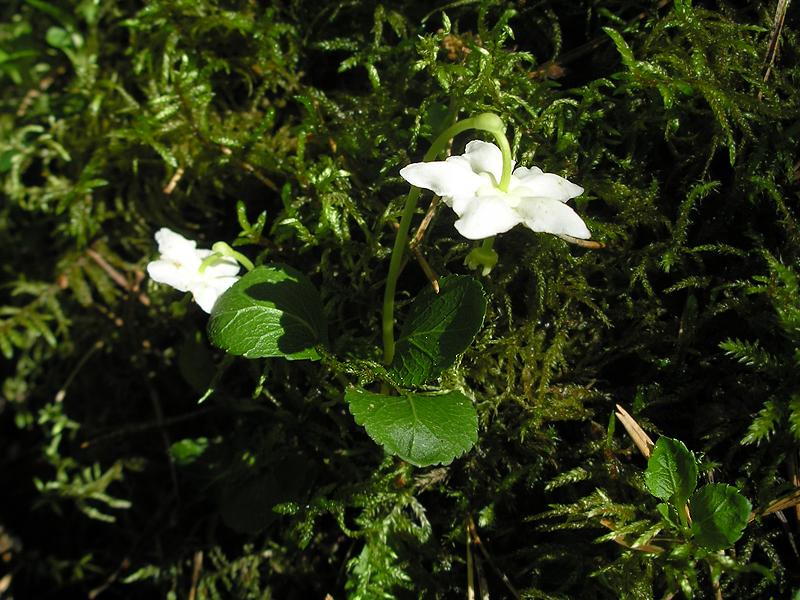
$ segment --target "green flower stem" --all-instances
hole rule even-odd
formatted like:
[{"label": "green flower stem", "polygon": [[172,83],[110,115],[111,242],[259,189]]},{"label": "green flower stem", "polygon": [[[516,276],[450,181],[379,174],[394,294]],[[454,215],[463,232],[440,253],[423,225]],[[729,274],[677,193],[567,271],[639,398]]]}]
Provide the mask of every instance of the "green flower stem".
[{"label": "green flower stem", "polygon": [[[421,189],[413,186],[408,194],[391,257],[384,298],[382,327],[384,350],[384,364],[388,366],[392,361],[395,349],[394,332],[394,299],[406,240]],[[489,112],[461,121],[453,125],[440,134],[424,157],[423,162],[429,162],[435,159],[453,137],[469,129],[478,129],[488,131],[494,136],[503,155],[503,170],[499,188],[507,192],[511,174],[511,153],[502,120],[496,115]]]},{"label": "green flower stem", "polygon": [[481,250],[487,253],[491,251],[492,251],[494,241],[495,241],[496,236],[491,236],[491,237],[484,239],[483,243],[481,247]]}]

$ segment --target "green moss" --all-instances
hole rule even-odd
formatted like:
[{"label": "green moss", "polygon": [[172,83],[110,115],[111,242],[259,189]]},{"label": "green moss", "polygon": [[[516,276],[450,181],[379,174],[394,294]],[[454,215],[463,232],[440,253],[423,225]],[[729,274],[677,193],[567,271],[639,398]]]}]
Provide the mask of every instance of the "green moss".
[{"label": "green moss", "polygon": [[[467,584],[467,518],[471,516],[494,566],[529,598],[662,598],[668,589],[739,598],[787,597],[800,586],[784,531],[773,515],[755,520],[716,572],[695,571],[692,560],[633,550],[612,540],[658,544],[659,514],[641,479],[646,463],[611,415],[622,404],[655,439],[661,432],[681,440],[710,465],[707,477],[734,485],[759,509],[794,488],[800,418],[797,364],[799,230],[796,219],[798,124],[797,17],[789,12],[768,77],[764,63],[777,3],[604,1],[580,6],[547,0],[458,2],[442,7],[416,1],[325,5],[295,0],[264,6],[249,1],[9,2],[0,10],[0,240],[3,250],[0,319],[3,389],[0,411],[5,527],[23,544],[11,557],[15,597],[51,591],[87,593],[108,583],[125,597],[266,597],[463,598]],[[489,111],[505,120],[518,164],[561,174],[587,189],[574,203],[603,249],[584,248],[519,228],[497,238],[498,265],[482,282],[489,302],[485,325],[474,344],[441,383],[471,393],[480,417],[479,444],[448,467],[416,468],[385,454],[354,422],[342,399],[342,385],[374,377],[379,353],[383,285],[407,186],[397,175],[403,165],[420,160],[434,138],[455,120]],[[323,293],[333,357],[353,364],[352,373],[337,374],[321,363],[228,359],[202,341],[207,315],[146,277],[145,265],[157,254],[151,234],[166,225],[206,247],[223,238],[257,263],[284,262],[306,274]],[[462,262],[472,246],[453,229],[453,211],[441,205],[417,248],[438,274],[468,273]],[[224,523],[243,486],[268,480],[287,493],[272,498],[260,526],[242,534]],[[398,321],[428,279],[411,257],[398,283]],[[171,460],[173,443],[203,438],[197,459],[179,466]],[[492,597],[510,594],[490,563],[482,562]],[[198,381],[214,388],[199,407]],[[460,154],[468,136],[461,135],[451,149]],[[414,228],[431,200],[423,195]]]}]

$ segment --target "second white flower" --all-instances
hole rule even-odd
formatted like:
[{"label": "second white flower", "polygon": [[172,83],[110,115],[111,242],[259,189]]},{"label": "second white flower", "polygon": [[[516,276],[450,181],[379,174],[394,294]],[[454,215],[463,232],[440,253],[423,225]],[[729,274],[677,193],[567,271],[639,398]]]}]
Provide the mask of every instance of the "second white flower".
[{"label": "second white flower", "polygon": [[501,178],[503,162],[501,150],[493,144],[476,140],[468,143],[464,155],[450,157],[444,161],[411,164],[400,170],[400,175],[414,186],[431,190],[442,197],[443,201],[455,211],[459,218],[454,226],[466,238],[475,240],[488,238],[507,231],[521,223],[533,231],[567,235],[582,239],[590,238],[591,234],[583,221],[565,201],[583,194],[583,188],[557,175],[543,172],[537,167],[514,169],[507,191],[501,190],[498,184]]}]

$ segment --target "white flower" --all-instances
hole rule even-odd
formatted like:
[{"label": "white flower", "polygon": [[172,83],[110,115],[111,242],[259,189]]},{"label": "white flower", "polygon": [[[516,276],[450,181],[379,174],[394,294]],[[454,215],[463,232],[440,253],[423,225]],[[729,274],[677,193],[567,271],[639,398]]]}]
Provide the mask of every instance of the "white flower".
[{"label": "white flower", "polygon": [[148,264],[147,270],[152,280],[169,285],[182,292],[192,292],[197,303],[205,312],[210,313],[218,297],[239,279],[238,274],[241,266],[231,257],[221,257],[213,262],[200,274],[199,269],[204,260],[216,252],[212,250],[196,250],[196,242],[188,240],[167,228],[161,228],[155,235],[160,255],[159,259]]},{"label": "white flower", "polygon": [[520,167],[513,171],[507,193],[498,187],[502,174],[503,160],[501,150],[493,144],[477,140],[469,142],[463,155],[450,157],[444,161],[411,164],[400,170],[400,175],[414,186],[431,190],[442,197],[443,201],[455,211],[459,218],[454,225],[464,237],[475,240],[487,238],[507,231],[521,223],[533,231],[567,235],[586,240],[592,236],[583,221],[565,202],[583,193],[584,189],[557,175],[543,172],[537,167]]}]

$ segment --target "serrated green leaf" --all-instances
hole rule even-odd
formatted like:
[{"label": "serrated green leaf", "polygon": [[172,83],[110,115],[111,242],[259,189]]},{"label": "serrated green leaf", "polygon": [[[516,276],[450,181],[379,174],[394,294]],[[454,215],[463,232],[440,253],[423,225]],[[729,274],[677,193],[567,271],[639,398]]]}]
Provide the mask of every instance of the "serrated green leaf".
[{"label": "serrated green leaf", "polygon": [[327,341],[327,324],[320,295],[311,282],[297,270],[282,264],[272,264],[258,267],[244,276],[222,295],[215,304],[208,323],[208,332],[212,343],[235,355],[242,355],[248,358],[281,356],[291,359],[320,359],[314,347]]},{"label": "serrated green leaf", "polygon": [[692,519],[692,532],[698,544],[711,551],[716,551],[731,547],[742,535],[749,518],[752,507],[750,502],[733,487],[726,484],[718,483],[704,486],[692,495],[690,502],[690,508]]},{"label": "serrated green leaf", "polygon": [[655,496],[665,501],[672,501],[678,507],[683,506],[697,485],[697,466],[693,455],[681,441],[662,436],[656,444],[648,461],[648,465],[645,475],[645,481],[649,491]]},{"label": "serrated green leaf", "polygon": [[357,423],[363,426],[372,439],[383,446],[387,451],[417,466],[427,466],[435,464],[449,464],[453,459],[470,450],[477,440],[477,413],[471,401],[462,392],[454,391],[439,395],[429,395],[405,394],[401,396],[387,396],[352,388],[345,392],[345,398]]},{"label": "serrated green leaf", "polygon": [[439,280],[440,290],[438,294],[430,287],[426,287],[415,299],[397,342],[394,358],[389,371],[391,377],[404,386],[418,386],[438,377],[455,362],[456,358],[469,347],[483,323],[486,310],[486,302],[481,284],[470,276],[445,276]]}]

